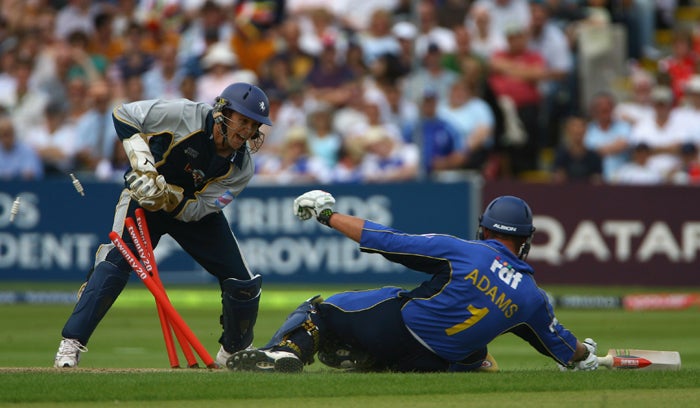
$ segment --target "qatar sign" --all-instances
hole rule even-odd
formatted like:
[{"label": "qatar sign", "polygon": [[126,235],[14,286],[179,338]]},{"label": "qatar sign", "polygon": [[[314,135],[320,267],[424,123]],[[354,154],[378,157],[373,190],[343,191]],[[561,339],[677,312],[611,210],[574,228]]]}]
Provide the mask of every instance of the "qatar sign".
[{"label": "qatar sign", "polygon": [[696,209],[700,198],[700,188],[673,186],[643,187],[619,186],[595,186],[579,184],[552,185],[510,182],[486,183],[483,193],[483,206],[496,196],[506,194],[520,196],[530,204],[534,215],[533,224],[537,228],[528,260],[535,268],[538,283],[567,283],[672,286],[700,285],[700,212]]}]

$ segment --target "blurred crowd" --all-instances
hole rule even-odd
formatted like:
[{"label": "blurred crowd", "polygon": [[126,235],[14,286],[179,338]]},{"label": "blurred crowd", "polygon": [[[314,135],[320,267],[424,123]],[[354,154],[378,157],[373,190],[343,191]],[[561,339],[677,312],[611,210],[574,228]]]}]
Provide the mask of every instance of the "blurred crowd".
[{"label": "blurred crowd", "polygon": [[[183,98],[209,103],[230,83],[243,81],[257,84],[270,96],[272,127],[263,127],[264,147],[254,155],[257,174],[252,183],[371,183],[417,180],[457,171],[477,172],[487,179],[516,178],[564,182],[618,183],[623,184],[700,184],[700,67],[697,60],[700,44],[693,27],[675,27],[675,8],[689,5],[681,1],[627,0],[221,0],[3,1],[0,12],[0,180],[43,179],[74,173],[100,180],[120,182],[128,162],[112,125],[111,113],[116,104],[151,98]],[[613,25],[622,26],[627,36],[621,50],[630,62],[624,89],[598,92],[588,101],[583,101],[578,66],[583,31],[600,32]],[[673,28],[673,40],[667,49],[655,45],[655,30]]]}]

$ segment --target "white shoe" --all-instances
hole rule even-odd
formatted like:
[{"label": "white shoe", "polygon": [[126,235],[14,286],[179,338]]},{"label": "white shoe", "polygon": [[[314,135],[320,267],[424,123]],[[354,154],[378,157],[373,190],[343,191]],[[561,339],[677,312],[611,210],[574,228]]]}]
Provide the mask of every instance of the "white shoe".
[{"label": "white shoe", "polygon": [[80,352],[88,352],[88,349],[77,340],[64,338],[59,345],[58,351],[55,357],[54,367],[59,368],[73,368],[77,367],[80,360]]},{"label": "white shoe", "polygon": [[226,368],[226,365],[228,358],[232,356],[233,354],[226,351],[222,345],[216,355],[215,362],[219,368]]},{"label": "white shoe", "polygon": [[228,360],[226,366],[233,371],[244,371],[275,372],[294,373],[303,371],[303,363],[294,353],[283,351],[257,350],[243,350],[233,354]]}]

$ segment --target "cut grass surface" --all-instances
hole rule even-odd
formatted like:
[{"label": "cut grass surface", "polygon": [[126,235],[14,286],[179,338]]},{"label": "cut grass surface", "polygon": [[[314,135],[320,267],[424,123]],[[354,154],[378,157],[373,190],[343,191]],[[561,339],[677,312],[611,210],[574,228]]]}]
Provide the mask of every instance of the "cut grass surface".
[{"label": "cut grass surface", "polygon": [[[560,373],[551,360],[538,354],[526,343],[511,334],[500,337],[489,347],[503,371],[495,374],[383,374],[342,373],[315,363],[300,375],[234,373],[223,370],[189,369],[170,370],[154,304],[150,294],[140,286],[130,285],[97,329],[77,370],[56,370],[51,368],[63,325],[73,305],[0,305],[0,368],[0,397],[0,406],[112,406],[230,406],[237,401],[247,406],[264,407],[285,406],[325,407],[368,406],[374,407],[417,406],[551,406],[563,404],[579,407],[657,406],[662,403],[682,407],[695,407],[700,399],[700,352],[696,349],[700,336],[700,314],[696,308],[679,311],[631,312],[620,310],[556,310],[559,320],[580,337],[593,337],[598,342],[601,355],[609,348],[633,348],[681,351],[683,370],[675,372],[654,372],[603,369],[590,373],[576,372]],[[178,311],[212,355],[218,351],[220,295],[214,288],[177,288],[167,290]],[[328,295],[337,291],[338,287],[302,287],[287,289],[275,287],[265,289],[257,325],[255,345],[263,345],[293,308],[305,299],[318,293]],[[594,288],[556,288],[555,293],[602,293]],[[606,294],[622,294],[619,288],[605,288]],[[32,290],[29,285],[16,290]]]}]

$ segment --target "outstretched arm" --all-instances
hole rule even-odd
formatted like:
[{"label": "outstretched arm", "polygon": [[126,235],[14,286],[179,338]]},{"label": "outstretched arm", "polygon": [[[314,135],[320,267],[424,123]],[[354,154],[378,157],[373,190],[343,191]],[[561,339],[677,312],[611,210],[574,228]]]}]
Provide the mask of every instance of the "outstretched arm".
[{"label": "outstretched arm", "polygon": [[348,215],[334,212],[333,207],[335,203],[335,199],[330,193],[320,190],[313,190],[305,193],[296,198],[294,202],[294,212],[296,216],[302,220],[307,220],[314,217],[323,224],[335,229],[354,241],[359,243],[360,241],[365,220],[358,217]]}]

